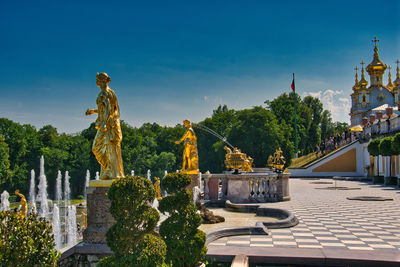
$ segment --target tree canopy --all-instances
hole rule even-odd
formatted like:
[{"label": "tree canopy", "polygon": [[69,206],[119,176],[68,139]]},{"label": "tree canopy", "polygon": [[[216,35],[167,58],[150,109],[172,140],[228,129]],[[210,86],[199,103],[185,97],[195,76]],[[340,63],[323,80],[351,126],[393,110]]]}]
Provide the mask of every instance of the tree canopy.
[{"label": "tree canopy", "polygon": [[[301,154],[306,154],[314,150],[315,146],[324,140],[347,129],[347,123],[333,122],[329,111],[323,109],[323,105],[319,99],[309,96],[302,98],[293,92],[289,94],[285,93],[270,101],[265,101],[266,106],[258,106],[241,110],[230,109],[225,105],[218,106],[213,112],[211,116],[197,123],[192,123],[198,142],[199,159],[200,171],[204,172],[208,170],[214,173],[222,172],[224,168],[225,152],[223,148],[226,142],[200,128],[205,127],[217,133],[234,146],[253,158],[255,167],[265,167],[269,156],[280,146],[288,163],[295,153],[294,142],[294,135],[293,106],[296,101],[298,129],[298,148]],[[100,167],[91,151],[92,142],[96,134],[96,130],[93,123],[79,133],[73,134],[59,133],[55,127],[47,125],[37,130],[34,126],[27,124],[20,124],[5,118],[0,118],[0,191],[5,190],[12,192],[18,188],[24,195],[28,192],[31,168],[39,174],[39,164],[40,156],[44,154],[45,162],[45,171],[48,181],[48,188],[50,197],[54,197],[54,188],[58,170],[69,171],[72,195],[76,196],[82,194],[84,189],[86,170],[90,171],[92,179]],[[162,177],[165,170],[172,172],[181,168],[183,146],[173,143],[184,135],[185,129],[181,124],[172,127],[162,126],[155,123],[146,123],[139,127],[133,127],[121,120],[123,139],[121,144],[123,161],[125,173],[129,174],[131,170],[135,170],[135,174],[145,176],[149,168],[154,176]]]}]

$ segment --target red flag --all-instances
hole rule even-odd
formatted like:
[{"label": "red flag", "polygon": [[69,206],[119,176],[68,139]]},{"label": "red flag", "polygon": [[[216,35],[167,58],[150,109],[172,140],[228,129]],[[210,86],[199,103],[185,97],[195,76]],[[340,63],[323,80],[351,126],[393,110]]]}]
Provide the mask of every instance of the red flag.
[{"label": "red flag", "polygon": [[292,91],[295,92],[295,84],[294,75],[293,73],[293,78],[291,86]]}]

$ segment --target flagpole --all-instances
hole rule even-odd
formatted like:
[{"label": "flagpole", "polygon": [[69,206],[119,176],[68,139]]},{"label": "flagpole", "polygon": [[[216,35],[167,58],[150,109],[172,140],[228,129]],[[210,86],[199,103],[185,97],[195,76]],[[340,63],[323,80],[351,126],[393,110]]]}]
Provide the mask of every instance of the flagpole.
[{"label": "flagpole", "polygon": [[295,158],[299,157],[298,156],[298,144],[297,127],[296,109],[296,104],[297,100],[295,88],[295,75],[293,72],[293,83],[294,101],[294,125],[295,143]]}]

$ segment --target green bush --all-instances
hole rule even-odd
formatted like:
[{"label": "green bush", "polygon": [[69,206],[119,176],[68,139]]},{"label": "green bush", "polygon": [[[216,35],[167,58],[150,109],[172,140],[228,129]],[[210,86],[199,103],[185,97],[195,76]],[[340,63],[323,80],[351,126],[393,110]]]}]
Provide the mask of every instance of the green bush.
[{"label": "green bush", "polygon": [[371,141],[368,146],[368,152],[371,154],[369,155],[375,156],[379,156],[380,154],[379,146],[381,142],[381,139],[375,139]]},{"label": "green bush", "polygon": [[166,252],[166,246],[163,240],[154,234],[154,229],[159,219],[159,212],[150,205],[155,198],[155,191],[154,187],[148,179],[137,176],[128,176],[113,183],[107,193],[108,197],[111,201],[110,211],[117,222],[107,231],[106,236],[107,244],[114,253],[114,255],[101,260],[98,266],[137,266],[146,267],[163,266]]},{"label": "green bush", "polygon": [[52,227],[42,218],[35,214],[30,214],[25,219],[13,211],[0,212],[0,266],[55,266],[56,262],[60,255],[55,248],[54,238],[52,232]]},{"label": "green bush", "polygon": [[392,148],[395,155],[399,155],[400,153],[400,133],[398,133],[393,137]]},{"label": "green bush", "polygon": [[394,152],[392,148],[392,146],[393,138],[391,137],[384,137],[386,138],[382,139],[379,145],[379,150],[381,155],[384,156],[391,156],[395,153]]},{"label": "green bush", "polygon": [[170,215],[165,221],[161,223],[160,230],[160,234],[163,238],[167,246],[166,262],[175,267],[188,267],[197,266],[199,262],[204,260],[207,250],[205,243],[206,238],[205,233],[198,229],[201,224],[201,216],[197,214],[197,210],[192,201],[192,191],[184,189],[191,183],[191,179],[187,174],[181,173],[171,173],[164,177],[161,183],[163,187],[170,195],[164,198],[160,201],[159,208],[160,212],[164,213],[168,212]]}]

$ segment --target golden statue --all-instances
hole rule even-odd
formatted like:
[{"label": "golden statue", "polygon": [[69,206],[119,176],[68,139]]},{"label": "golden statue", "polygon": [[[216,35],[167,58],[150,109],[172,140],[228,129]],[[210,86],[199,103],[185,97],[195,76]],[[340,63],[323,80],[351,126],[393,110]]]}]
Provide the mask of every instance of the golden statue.
[{"label": "golden statue", "polygon": [[16,190],[15,193],[16,195],[20,196],[21,200],[20,201],[20,210],[18,212],[19,215],[23,217],[21,218],[26,218],[28,210],[28,205],[25,196],[23,194],[19,193],[19,190]]},{"label": "golden statue", "polygon": [[183,163],[181,171],[190,174],[197,174],[199,171],[198,161],[197,138],[192,128],[191,124],[189,120],[184,120],[183,123],[187,130],[183,136],[179,141],[175,141],[176,144],[181,144],[179,143],[184,142]]},{"label": "golden statue", "polygon": [[101,166],[100,179],[105,180],[117,179],[125,177],[123,168],[120,143],[121,143],[122,137],[119,116],[120,118],[120,112],[117,98],[114,92],[107,84],[111,82],[111,78],[105,73],[97,73],[96,79],[96,83],[101,89],[96,101],[97,103],[97,109],[89,109],[86,111],[86,115],[97,113],[98,115],[95,125],[97,132],[93,142],[92,151]]},{"label": "golden statue", "polygon": [[82,220],[83,226],[86,230],[87,226],[87,213],[83,211],[82,210],[81,216],[82,214]]},{"label": "golden statue", "polygon": [[284,170],[284,166],[286,162],[283,155],[282,155],[283,153],[280,147],[275,151],[273,158],[272,159],[272,165],[275,169],[276,171],[281,172]]},{"label": "golden statue", "polygon": [[156,181],[154,184],[154,185],[156,192],[156,196],[157,200],[161,200],[162,199],[161,194],[160,182],[160,178],[156,177],[154,177]]},{"label": "golden statue", "polygon": [[249,172],[253,172],[252,166],[253,164],[253,159],[240,151],[240,149],[236,148],[235,147],[232,153],[232,151],[229,147],[225,146],[224,148],[226,152],[225,158],[225,162],[226,168],[230,168],[235,170],[235,173],[238,173],[239,169],[243,171]]}]

